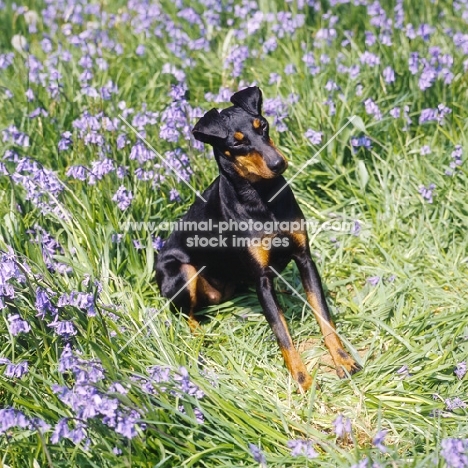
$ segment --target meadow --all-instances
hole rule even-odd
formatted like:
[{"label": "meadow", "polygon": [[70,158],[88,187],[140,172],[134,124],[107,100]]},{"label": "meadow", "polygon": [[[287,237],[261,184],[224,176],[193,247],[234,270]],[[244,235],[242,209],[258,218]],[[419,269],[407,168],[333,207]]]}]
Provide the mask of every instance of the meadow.
[{"label": "meadow", "polygon": [[[468,0],[424,0],[280,0],[136,0],[120,1],[54,0],[14,2],[2,0],[0,12],[0,467],[383,467],[468,467],[468,235],[467,170],[468,126]],[[288,373],[254,291],[208,309],[199,334],[191,334],[185,317],[171,312],[154,281],[155,256],[169,233],[159,223],[178,220],[193,202],[218,174],[211,148],[194,140],[190,129],[208,109],[228,107],[231,93],[249,85],[261,86],[273,140],[289,160],[287,177],[306,218],[316,223],[309,233],[312,253],[322,277],[337,329],[364,368],[350,379],[338,379],[311,310],[279,279],[277,292],[295,342],[315,381],[310,392],[301,395]],[[302,294],[298,272],[292,263],[283,275]]]}]

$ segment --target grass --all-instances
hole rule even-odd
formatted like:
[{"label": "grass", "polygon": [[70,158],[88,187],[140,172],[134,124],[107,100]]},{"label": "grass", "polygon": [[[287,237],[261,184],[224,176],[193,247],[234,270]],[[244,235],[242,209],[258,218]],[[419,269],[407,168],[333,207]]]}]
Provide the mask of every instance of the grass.
[{"label": "grass", "polygon": [[[405,23],[429,23],[436,28],[429,41],[408,39],[402,30],[393,30],[393,46],[364,45],[364,30],[376,31],[364,6],[334,5],[338,39],[322,48],[312,46],[318,29],[327,27],[327,20],[307,6],[305,25],[278,42],[278,49],[259,60],[249,57],[239,79],[221,65],[234,43],[261,51],[261,42],[278,33],[268,21],[241,40],[225,22],[234,17],[234,28],[242,28],[252,11],[241,19],[224,10],[222,27],[201,30],[178,17],[176,4],[163,1],[161,8],[168,16],[154,15],[151,31],[160,26],[163,37],[148,36],[127,20],[106,28],[110,38],[122,44],[122,55],[102,47],[108,70],[97,70],[91,84],[99,88],[112,79],[119,89],[108,101],[80,95],[80,47],[70,46],[61,29],[54,33],[43,19],[42,4],[31,2],[28,6],[39,13],[38,33],[29,34],[24,19],[9,3],[0,12],[0,48],[8,53],[14,33],[26,36],[32,53],[49,69],[46,60],[54,55],[41,50],[43,34],[51,38],[54,52],[59,45],[71,51],[71,61],[59,61],[61,98],[52,98],[46,88],[27,80],[26,53],[15,52],[13,65],[0,71],[1,130],[13,124],[31,138],[29,148],[2,141],[2,156],[8,149],[33,159],[53,171],[62,182],[64,191],[47,199],[69,214],[66,218],[40,212],[15,178],[0,175],[0,250],[13,249],[17,263],[30,266],[23,283],[11,279],[15,297],[6,297],[0,324],[0,357],[18,363],[27,359],[30,371],[19,379],[0,376],[0,405],[45,420],[52,428],[43,433],[25,428],[10,428],[0,438],[0,466],[94,467],[256,466],[248,444],[260,446],[269,467],[305,466],[348,467],[366,458],[381,466],[410,467],[447,466],[440,454],[440,441],[446,437],[467,438],[467,408],[448,410],[445,400],[458,397],[467,402],[468,380],[455,377],[454,369],[468,354],[467,241],[466,164],[461,165],[454,176],[445,176],[455,144],[467,149],[467,83],[462,54],[444,28],[462,31],[466,24],[449,2],[404,3]],[[324,282],[338,329],[364,369],[350,380],[337,379],[311,312],[278,281],[277,288],[293,336],[314,378],[314,388],[304,396],[297,393],[253,292],[207,310],[200,335],[191,335],[184,317],[170,313],[155,284],[153,238],[164,232],[121,232],[119,226],[126,221],[162,222],[180,218],[196,195],[163,166],[155,168],[166,178],[156,186],[135,176],[139,163],[129,157],[135,137],[122,123],[117,131],[101,132],[109,146],[107,156],[118,166],[128,166],[128,174],[120,180],[114,170],[93,185],[64,175],[70,166],[99,160],[99,146],[85,144],[72,124],[86,110],[93,115],[102,112],[118,121],[120,101],[139,112],[145,102],[148,110],[160,113],[156,123],[145,127],[147,138],[160,154],[179,147],[188,155],[193,173],[189,182],[200,192],[216,177],[217,169],[208,147],[200,151],[180,135],[176,143],[160,139],[160,115],[172,101],[168,94],[176,79],[162,70],[167,62],[185,71],[190,106],[204,110],[227,105],[207,102],[204,95],[223,86],[237,91],[240,80],[261,85],[265,99],[297,93],[301,100],[288,107],[287,132],[273,131],[274,140],[289,159],[289,178],[320,149],[303,136],[308,127],[324,132],[323,144],[353,115],[359,116],[291,184],[306,217],[322,222],[335,219],[361,222],[361,234],[324,231],[310,233],[311,248]],[[120,409],[139,413],[137,435],[128,439],[97,416],[86,420],[86,437],[77,444],[65,439],[52,443],[53,428],[61,418],[75,418],[75,413],[53,390],[53,384],[78,389],[76,376],[57,367],[66,341],[49,326],[53,317],[37,318],[36,288],[47,289],[54,305],[62,294],[78,291],[94,294],[97,314],[91,317],[74,305],[60,308],[59,319],[71,321],[78,333],[68,340],[84,362],[99,359],[106,375],[91,386],[119,401]],[[427,57],[430,45],[454,56],[454,80],[447,86],[440,80],[423,92],[407,66],[411,51]],[[56,251],[52,259],[72,268],[66,275],[47,267],[42,247],[29,231],[39,225],[59,241],[64,251]],[[335,70],[337,56],[347,66],[358,63],[360,54],[369,49],[380,57],[380,67],[362,66],[357,81]],[[210,40],[208,51],[191,51],[183,43],[181,48],[194,62],[189,65],[169,47],[184,32],[193,39],[203,36]],[[422,110],[443,103],[452,109],[444,124],[417,122]],[[286,443],[296,439],[314,440],[319,458],[293,457]],[[328,54],[332,61],[312,77],[302,61],[304,43],[319,64],[321,54]],[[181,365],[205,395],[200,399],[178,390]],[[122,212],[111,198],[122,184],[135,195],[130,207]],[[99,14],[87,18],[106,24],[102,11],[137,14],[122,2],[100,5]],[[341,414],[352,420],[352,436],[336,438],[332,422]],[[171,369],[169,381],[153,381],[152,393],[145,392],[152,365]],[[297,11],[297,5],[264,0],[257,5],[260,12]],[[32,330],[15,336],[9,331],[8,317],[19,313]],[[373,140],[371,150],[352,150],[349,138],[366,135]],[[406,131],[404,117],[395,119],[388,114],[393,107],[408,105],[412,122]],[[363,102],[372,97],[383,113],[382,121],[367,114]],[[284,273],[286,280],[302,292],[297,271],[291,264]],[[385,454],[372,445],[374,435],[387,429]],[[66,151],[57,150],[61,133],[73,133],[73,145]],[[380,73],[390,64],[398,75],[394,84],[385,83]],[[434,203],[428,203],[417,190],[434,182]],[[40,105],[48,111],[48,117],[28,118],[28,114]],[[119,150],[116,143],[118,134],[125,132],[131,144]],[[329,79],[337,82],[342,91],[331,93],[324,88]],[[170,18],[179,27],[179,34],[163,31]],[[111,382],[120,382],[129,392],[109,391]],[[267,85],[273,71],[283,76],[279,84]],[[334,116],[324,103],[331,95],[337,109]],[[287,76],[282,69],[292,62],[298,72]],[[32,87],[36,100],[27,103],[24,92]],[[134,54],[139,43],[147,46],[143,58]],[[16,162],[3,160],[11,175],[16,171]],[[170,201],[169,194],[176,187],[181,201]],[[429,144],[432,153],[421,157],[420,148]],[[197,2],[192,8],[202,14],[207,8]],[[381,2],[390,15],[394,2]],[[204,414],[204,424],[197,423],[198,409]],[[346,36],[352,41],[348,47],[339,46]],[[120,244],[113,241],[113,234],[123,234]],[[74,35],[86,27],[73,24]],[[355,91],[358,82],[364,87],[361,96]],[[62,26],[66,21],[60,17],[52,22]],[[374,286],[366,279],[381,277]],[[132,241],[139,240],[143,248],[137,249]],[[396,372],[407,365],[407,375]],[[144,6],[141,17],[152,13]]]}]

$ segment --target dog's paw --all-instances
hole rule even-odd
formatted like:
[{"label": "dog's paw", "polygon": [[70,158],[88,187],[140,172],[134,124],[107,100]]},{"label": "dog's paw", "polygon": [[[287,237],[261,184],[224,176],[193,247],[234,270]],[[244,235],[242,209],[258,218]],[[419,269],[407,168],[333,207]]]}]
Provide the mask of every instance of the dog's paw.
[{"label": "dog's paw", "polygon": [[347,377],[348,375],[352,375],[356,373],[363,368],[346,352],[342,349],[337,350],[337,355],[334,359],[336,367],[336,371],[339,378],[343,379]]},{"label": "dog's paw", "polygon": [[308,391],[311,386],[313,381],[310,375],[305,371],[306,372],[302,371],[295,376],[295,378],[299,386],[298,390],[298,394],[299,393],[303,394]]}]

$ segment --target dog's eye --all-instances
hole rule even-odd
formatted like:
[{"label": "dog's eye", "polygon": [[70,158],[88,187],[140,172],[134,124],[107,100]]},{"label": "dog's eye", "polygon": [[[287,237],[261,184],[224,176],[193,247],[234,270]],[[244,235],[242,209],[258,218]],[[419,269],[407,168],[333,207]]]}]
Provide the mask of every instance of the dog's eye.
[{"label": "dog's eye", "polygon": [[260,126],[256,130],[258,134],[263,135],[268,132],[268,123],[266,122],[261,122]]}]

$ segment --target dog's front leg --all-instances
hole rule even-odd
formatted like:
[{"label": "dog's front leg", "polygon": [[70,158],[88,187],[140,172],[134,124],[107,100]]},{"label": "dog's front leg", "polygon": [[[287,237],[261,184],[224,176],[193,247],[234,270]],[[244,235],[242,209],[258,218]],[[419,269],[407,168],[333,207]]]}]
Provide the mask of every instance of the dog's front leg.
[{"label": "dog's front leg", "polygon": [[275,335],[286,365],[293,378],[298,382],[302,391],[307,391],[312,383],[312,379],[307,370],[292,342],[284,316],[277,301],[273,287],[273,281],[270,277],[263,275],[257,280],[257,294],[267,320]]},{"label": "dog's front leg", "polygon": [[303,245],[296,254],[292,256],[299,270],[306,295],[309,303],[319,324],[322,333],[324,337],[325,344],[329,351],[335,364],[337,373],[340,378],[346,377],[345,369],[350,375],[356,372],[362,368],[344,349],[344,347],[338,335],[331,317],[325,298],[319,274],[316,267],[311,258],[309,249]]}]

